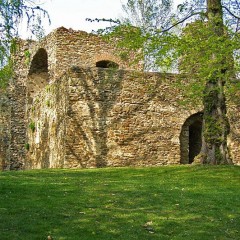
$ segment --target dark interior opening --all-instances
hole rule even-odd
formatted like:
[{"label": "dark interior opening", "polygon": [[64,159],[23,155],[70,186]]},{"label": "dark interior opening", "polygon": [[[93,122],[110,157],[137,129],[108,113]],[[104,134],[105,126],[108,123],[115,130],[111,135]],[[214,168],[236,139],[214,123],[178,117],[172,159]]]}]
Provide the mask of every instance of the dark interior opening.
[{"label": "dark interior opening", "polygon": [[111,68],[118,69],[119,67],[120,66],[116,63],[111,61],[105,60],[101,60],[103,61],[100,61],[96,63],[96,67],[105,68]]},{"label": "dark interior opening", "polygon": [[203,117],[202,119],[203,114],[200,112],[190,116],[185,122],[182,127],[182,129],[180,135],[180,154],[181,152],[180,159],[180,163],[183,164],[190,164],[194,162],[194,158],[200,153],[202,145],[202,127]]},{"label": "dark interior opening", "polygon": [[191,163],[193,162],[195,157],[200,153],[202,144],[202,138],[201,140],[202,132],[202,122],[200,121],[195,121],[194,123],[189,126],[189,163]]},{"label": "dark interior opening", "polygon": [[37,52],[34,56],[30,66],[29,75],[38,73],[47,72],[48,72],[48,57],[47,53],[45,49],[42,48],[37,51]]},{"label": "dark interior opening", "polygon": [[27,89],[29,98],[29,102],[31,102],[34,96],[35,95],[39,93],[49,82],[48,63],[48,55],[45,49],[42,48],[41,47],[33,57],[30,67],[29,73],[28,76]]}]

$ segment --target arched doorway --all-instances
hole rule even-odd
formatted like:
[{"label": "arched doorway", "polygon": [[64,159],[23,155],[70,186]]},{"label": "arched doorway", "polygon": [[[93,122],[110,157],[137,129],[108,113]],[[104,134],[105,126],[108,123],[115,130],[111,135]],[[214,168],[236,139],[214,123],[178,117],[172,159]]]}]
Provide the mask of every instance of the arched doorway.
[{"label": "arched doorway", "polygon": [[48,64],[48,56],[46,50],[42,48],[41,47],[33,57],[30,67],[28,77],[28,82],[27,86],[29,95],[31,96],[43,88],[47,85],[49,81]]},{"label": "arched doorway", "polygon": [[202,144],[202,131],[203,113],[199,112],[190,116],[185,122],[182,127],[181,133],[180,136],[180,146],[181,156],[180,163],[183,164],[191,164],[194,160],[195,157],[200,153]]}]

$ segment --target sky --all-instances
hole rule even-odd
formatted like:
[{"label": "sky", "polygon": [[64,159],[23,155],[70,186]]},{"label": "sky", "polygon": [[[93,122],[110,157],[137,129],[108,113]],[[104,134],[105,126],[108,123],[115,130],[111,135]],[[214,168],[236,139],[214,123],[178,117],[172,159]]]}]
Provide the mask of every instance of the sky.
[{"label": "sky", "polygon": [[44,8],[48,10],[52,21],[52,23],[49,29],[54,29],[58,27],[63,26],[77,30],[91,31],[95,27],[93,23],[85,21],[86,18],[117,18],[120,16],[122,3],[127,2],[123,0],[45,0]]},{"label": "sky", "polygon": [[[35,0],[35,2],[41,3],[40,6],[44,9],[48,11],[51,20],[51,24],[49,26],[48,21],[44,22],[45,35],[49,33],[53,30],[59,27],[63,26],[67,28],[71,28],[75,30],[82,30],[87,32],[91,32],[92,30],[96,30],[102,27],[102,28],[106,27],[102,24],[88,22],[84,19],[89,18],[95,19],[96,18],[110,18],[114,19],[119,18],[123,15],[122,8],[122,4],[126,4],[127,0]],[[30,34],[26,32],[26,27],[23,23],[20,28],[20,36],[23,38],[29,38]],[[174,0],[175,4],[181,0]]]},{"label": "sky", "polygon": [[[104,27],[103,24],[98,23],[91,23],[84,20],[87,18],[114,18],[112,19],[119,18],[122,14],[122,5],[128,1],[126,0],[40,0],[41,2],[40,6],[44,9],[48,11],[51,20],[51,24],[50,26],[46,20],[44,23],[45,33],[47,34],[52,31],[52,30],[62,26],[76,30],[81,30],[89,32]],[[26,38],[28,37],[28,33],[26,33],[25,29],[25,25],[23,24],[20,30],[21,34],[20,33],[21,37]]]}]

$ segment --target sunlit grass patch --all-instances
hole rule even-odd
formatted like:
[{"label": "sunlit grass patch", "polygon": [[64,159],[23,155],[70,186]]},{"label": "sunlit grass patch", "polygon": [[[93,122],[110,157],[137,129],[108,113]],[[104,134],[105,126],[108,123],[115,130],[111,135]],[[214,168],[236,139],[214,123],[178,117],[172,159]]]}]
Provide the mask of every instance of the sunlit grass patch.
[{"label": "sunlit grass patch", "polygon": [[79,239],[83,240],[100,239],[191,239],[240,239],[240,233],[239,229],[240,223],[240,167],[234,166],[171,166],[155,168],[117,168],[78,170],[68,170],[64,169],[52,170],[40,170],[16,172],[0,172],[0,224],[1,240],[15,239],[19,240],[34,239],[46,239],[49,234],[55,239],[64,239],[68,240]]}]

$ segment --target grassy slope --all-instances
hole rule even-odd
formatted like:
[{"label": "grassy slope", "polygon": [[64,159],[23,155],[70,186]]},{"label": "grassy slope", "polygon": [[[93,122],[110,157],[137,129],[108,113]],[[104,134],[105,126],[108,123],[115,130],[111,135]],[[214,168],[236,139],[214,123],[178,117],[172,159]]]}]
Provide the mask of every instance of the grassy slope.
[{"label": "grassy slope", "polygon": [[54,239],[68,240],[79,239],[83,240],[100,239],[122,239],[126,240],[133,239],[145,240],[150,239],[167,239],[216,240],[240,239],[240,167],[234,166],[172,166],[156,168],[126,168],[83,170],[49,170],[17,172],[0,172],[0,240],[26,240],[30,239],[39,240],[45,239],[50,234]]}]

